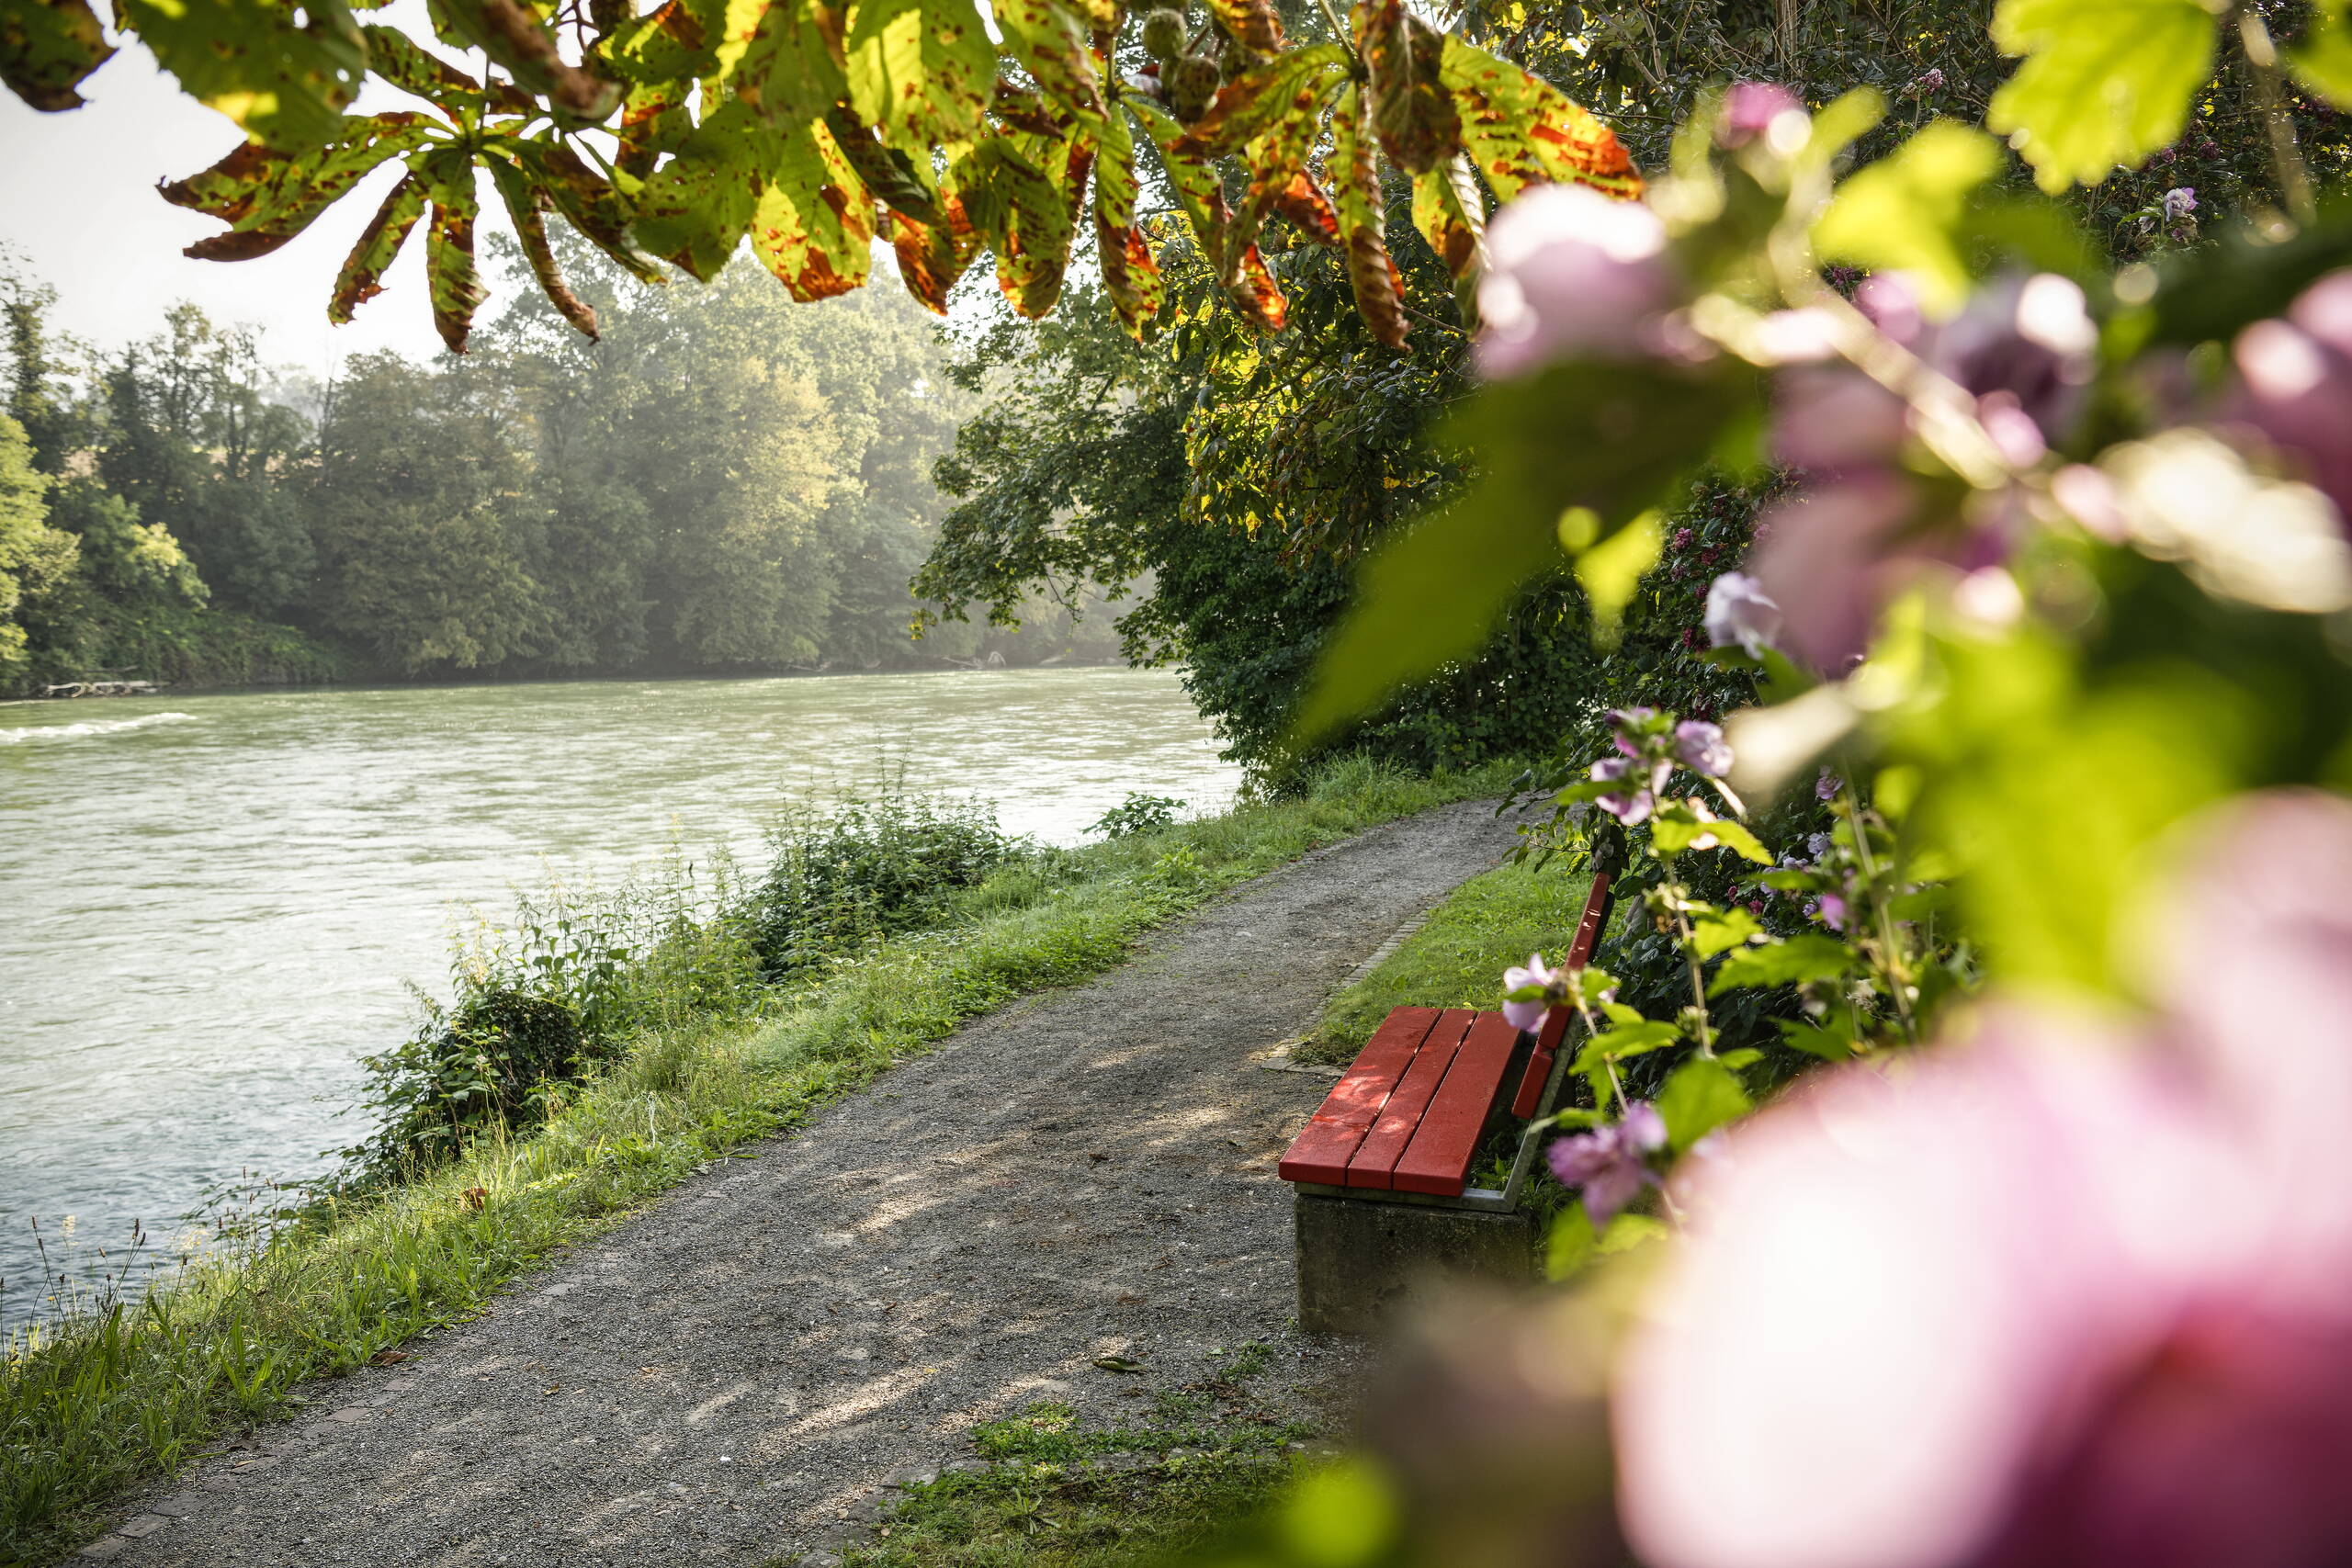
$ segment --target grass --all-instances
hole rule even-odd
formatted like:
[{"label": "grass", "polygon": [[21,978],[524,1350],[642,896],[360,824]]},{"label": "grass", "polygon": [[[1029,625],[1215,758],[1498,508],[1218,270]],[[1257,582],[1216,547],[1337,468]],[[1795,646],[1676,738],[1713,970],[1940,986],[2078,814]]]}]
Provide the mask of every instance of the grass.
[{"label": "grass", "polygon": [[1227,888],[1367,827],[1451,801],[1501,793],[1510,767],[1421,779],[1356,761],[1335,767],[1304,795],[1016,863],[958,895],[944,928],[880,942],[778,1011],[752,1021],[685,1018],[643,1032],[600,1077],[573,1091],[527,1136],[486,1134],[454,1162],[365,1201],[335,1206],[242,1256],[198,1263],[136,1303],[109,1305],[9,1343],[0,1371],[0,1563],[38,1562],[96,1534],[118,1489],[201,1457],[222,1436],[300,1408],[307,1382],[345,1374],[381,1352],[477,1314],[503,1286],[747,1141],[786,1129],[980,1014],[1028,991],[1076,983],[1117,964],[1137,937]]},{"label": "grass", "polygon": [[1065,1404],[1037,1404],[1019,1417],[974,1429],[975,1452],[989,1465],[975,1473],[952,1473],[915,1489],[844,1554],[844,1568],[1113,1568],[1183,1560],[1217,1544],[1283,1493],[1299,1471],[1308,1430],[1278,1421],[1257,1406],[1248,1385],[1266,1367],[1266,1346],[1239,1346],[1216,1381],[1162,1393],[1148,1421],[1096,1431],[1080,1428]]},{"label": "grass", "polygon": [[1539,951],[1556,963],[1573,937],[1589,886],[1589,876],[1520,863],[1505,864],[1465,882],[1394,953],[1364,978],[1334,996],[1295,1057],[1301,1061],[1342,1064],[1351,1060],[1388,1012],[1399,1006],[1491,1009],[1499,1003],[1501,971]]}]

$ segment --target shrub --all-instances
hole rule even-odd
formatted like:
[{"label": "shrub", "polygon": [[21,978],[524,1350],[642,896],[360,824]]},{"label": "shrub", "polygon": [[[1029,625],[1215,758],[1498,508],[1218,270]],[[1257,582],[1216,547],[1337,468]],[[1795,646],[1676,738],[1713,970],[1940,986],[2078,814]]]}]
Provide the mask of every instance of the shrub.
[{"label": "shrub", "polygon": [[1180,799],[1130,791],[1119,805],[1110,808],[1086,829],[1109,839],[1165,829],[1174,825],[1177,814],[1187,804]]}]

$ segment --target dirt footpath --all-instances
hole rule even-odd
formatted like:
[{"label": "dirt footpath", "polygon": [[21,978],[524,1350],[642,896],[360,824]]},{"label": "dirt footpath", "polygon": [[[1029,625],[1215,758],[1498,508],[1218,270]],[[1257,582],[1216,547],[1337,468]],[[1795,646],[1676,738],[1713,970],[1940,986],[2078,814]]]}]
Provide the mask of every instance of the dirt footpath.
[{"label": "dirt footpath", "polygon": [[[1129,964],[1098,980],[989,1016],[746,1160],[727,1160],[499,1300],[490,1316],[423,1345],[409,1361],[318,1387],[318,1411],[148,1495],[88,1554],[131,1564],[248,1568],[379,1565],[752,1564],[836,1545],[893,1469],[963,1457],[968,1427],[1046,1399],[1067,1402],[1093,1423],[1142,1415],[1141,1396],[1216,1375],[1211,1350],[1260,1339],[1274,1348],[1264,1396],[1307,1417],[1342,1384],[1351,1352],[1294,1330],[1289,1196],[1273,1171],[1281,1149],[1327,1087],[1317,1077],[1255,1069],[1250,1058],[1309,1023],[1325,997],[1396,929],[1508,851],[1512,830],[1485,805],[1465,805],[1378,829],[1236,890],[1148,941]],[[1097,1368],[1103,1355],[1142,1362],[1140,1376]]]}]

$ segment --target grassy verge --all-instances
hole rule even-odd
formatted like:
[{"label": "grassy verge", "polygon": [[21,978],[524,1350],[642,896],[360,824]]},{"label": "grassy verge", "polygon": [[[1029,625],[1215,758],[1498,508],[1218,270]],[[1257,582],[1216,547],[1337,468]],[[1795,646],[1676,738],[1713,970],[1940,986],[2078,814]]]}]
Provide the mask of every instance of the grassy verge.
[{"label": "grassy verge", "polygon": [[1490,1009],[1498,1003],[1501,971],[1539,951],[1555,963],[1561,957],[1580,917],[1589,884],[1589,875],[1506,863],[1464,883],[1394,953],[1363,979],[1333,997],[1296,1058],[1340,1065],[1351,1059],[1390,1010],[1399,1006]]},{"label": "grassy verge", "polygon": [[429,1176],[325,1214],[242,1257],[198,1266],[135,1305],[114,1306],[8,1346],[0,1375],[0,1562],[35,1562],[93,1534],[115,1490],[196,1458],[226,1429],[286,1415],[303,1403],[306,1381],[346,1373],[389,1348],[475,1314],[503,1284],[748,1140],[786,1129],[975,1016],[1026,992],[1077,982],[1117,964],[1138,936],[1228,887],[1367,827],[1451,801],[1499,793],[1510,769],[1419,779],[1367,765],[1341,765],[1305,795],[1010,865],[963,893],[941,928],[881,942],[756,1020],[680,1017],[633,1038],[610,1068],[570,1095],[529,1136],[486,1135]]},{"label": "grassy verge", "polygon": [[1017,1418],[978,1427],[973,1434],[977,1462],[913,1489],[843,1553],[845,1568],[1112,1568],[1182,1560],[1221,1541],[1238,1521],[1258,1513],[1294,1480],[1311,1435],[1303,1427],[1279,1423],[1254,1405],[1247,1384],[1264,1369],[1265,1347],[1243,1346],[1217,1382],[1162,1393],[1149,1420],[1096,1431],[1078,1427],[1068,1406],[1044,1404]]}]

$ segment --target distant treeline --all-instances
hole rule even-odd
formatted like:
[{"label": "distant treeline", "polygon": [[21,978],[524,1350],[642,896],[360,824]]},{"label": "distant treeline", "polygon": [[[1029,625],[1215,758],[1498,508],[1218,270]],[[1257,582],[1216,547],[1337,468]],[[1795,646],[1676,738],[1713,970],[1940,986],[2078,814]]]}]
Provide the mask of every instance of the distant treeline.
[{"label": "distant treeline", "polygon": [[254,334],[178,305],[146,341],[102,355],[53,330],[54,291],[5,265],[6,417],[0,417],[0,694],[106,676],[194,682],[923,667],[999,654],[1012,663],[1117,656],[1108,625],[1043,604],[1020,630],[951,624],[912,642],[909,579],[933,543],[944,505],[929,476],[973,400],[950,383],[929,317],[888,290],[801,307],[752,268],[705,288],[644,288],[581,254],[566,260],[600,314],[603,340],[591,344],[526,290],[467,356],[421,365],[388,353],[353,358],[326,386],[273,372]]}]

